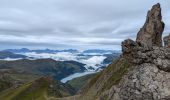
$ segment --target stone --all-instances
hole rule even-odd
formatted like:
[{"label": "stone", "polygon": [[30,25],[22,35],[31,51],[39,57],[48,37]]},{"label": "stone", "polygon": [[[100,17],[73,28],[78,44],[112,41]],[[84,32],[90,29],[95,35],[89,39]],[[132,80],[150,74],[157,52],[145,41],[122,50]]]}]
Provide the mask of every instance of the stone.
[{"label": "stone", "polygon": [[167,36],[166,35],[163,39],[165,48],[166,47],[169,47],[170,49],[170,34]]},{"label": "stone", "polygon": [[164,29],[164,23],[162,21],[161,8],[159,3],[155,5],[154,5],[150,11],[148,11],[148,12],[145,24],[144,25],[140,30],[137,35],[136,41],[141,45],[148,46],[146,47],[157,46],[162,46],[162,33]]},{"label": "stone", "polygon": [[[164,24],[162,21],[161,10],[159,2],[158,4],[154,5],[150,11],[148,13],[146,21],[143,27],[139,32],[138,32],[136,41],[130,40],[132,39],[127,39],[122,42],[122,51],[123,53],[114,66],[110,65],[109,68],[104,71],[100,76],[93,87],[95,87],[93,91],[98,91],[95,93],[99,93],[100,95],[98,100],[170,100],[170,48],[164,47],[162,45],[162,33],[164,29]],[[103,83],[103,86],[108,82],[112,82],[112,74],[111,76],[109,72],[116,73],[115,70],[110,70],[111,67],[116,69],[120,68],[121,70],[122,66],[116,64],[122,63],[123,66],[131,64],[130,65],[127,69],[129,71],[122,76],[121,75],[121,80],[119,80],[116,84],[114,83],[109,87],[112,87],[105,90],[103,88],[98,86],[102,86],[100,83]],[[169,46],[170,44],[169,40],[170,36],[169,34],[169,36],[164,38],[165,46]],[[127,62],[125,65],[121,62],[121,59],[125,59]],[[98,92],[101,88],[105,92]],[[103,78],[101,76],[107,76]],[[91,92],[94,93],[96,92]]]},{"label": "stone", "polygon": [[136,42],[130,39],[127,39],[123,41],[122,44],[122,52],[125,54],[130,53],[136,45]]},{"label": "stone", "polygon": [[113,85],[108,92],[108,96],[107,100],[170,100],[170,49],[166,47],[170,47],[170,35],[165,37],[164,39],[165,47],[162,47],[162,33],[164,29],[164,24],[162,21],[161,10],[159,2],[158,4],[154,5],[150,11],[148,13],[146,21],[143,27],[138,33],[137,36],[136,42],[130,39],[128,39],[122,42],[122,48],[123,56],[121,57],[128,59],[132,66],[128,73],[127,73],[117,85]]}]

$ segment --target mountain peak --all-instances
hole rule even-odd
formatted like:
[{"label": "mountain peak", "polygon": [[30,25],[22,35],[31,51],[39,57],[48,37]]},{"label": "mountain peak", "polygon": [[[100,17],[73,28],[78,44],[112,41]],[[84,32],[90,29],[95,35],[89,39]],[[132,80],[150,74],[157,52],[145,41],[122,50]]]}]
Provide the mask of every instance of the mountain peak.
[{"label": "mountain peak", "polygon": [[153,46],[162,46],[162,33],[164,29],[164,22],[162,21],[161,8],[160,4],[158,3],[154,5],[153,5],[152,9],[148,11],[147,18],[146,16],[146,21],[142,28],[140,30],[137,35],[137,39],[136,40],[139,44],[150,47]]},{"label": "mountain peak", "polygon": [[[150,11],[148,11],[147,18],[145,23],[138,33],[136,41],[130,40],[132,39],[127,39],[122,42],[122,51],[123,53],[119,59],[115,62],[111,64],[103,71],[94,77],[85,88],[84,92],[85,91],[83,96],[87,98],[88,94],[94,94],[94,97],[98,97],[99,99],[100,100],[170,100],[170,48],[166,46],[163,46],[162,45],[162,33],[164,29],[164,23],[162,22],[161,9],[159,2],[158,4],[154,5]],[[170,43],[169,38],[169,36],[163,39],[166,41],[166,45]],[[94,100],[94,98],[92,99],[87,99],[90,100]],[[90,89],[85,89],[86,88],[87,88],[90,87]]]}]

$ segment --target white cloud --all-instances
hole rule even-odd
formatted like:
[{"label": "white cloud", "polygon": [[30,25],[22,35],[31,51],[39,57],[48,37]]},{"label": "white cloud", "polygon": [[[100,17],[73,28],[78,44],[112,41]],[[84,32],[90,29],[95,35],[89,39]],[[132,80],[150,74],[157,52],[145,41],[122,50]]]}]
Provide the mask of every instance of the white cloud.
[{"label": "white cloud", "polygon": [[76,57],[78,57],[74,54],[67,52],[61,52],[52,54],[48,53],[42,53],[28,52],[30,53],[25,53],[23,54],[29,57],[32,57],[37,59],[38,57],[38,59],[43,58],[51,58],[58,61],[66,61],[73,60],[77,60]]},{"label": "white cloud", "polygon": [[106,57],[101,55],[102,56],[97,56],[93,55],[89,56],[81,56],[77,54],[82,54],[80,53],[72,53],[66,52],[50,53],[41,53],[29,52],[27,53],[23,53],[23,55],[25,55],[29,57],[33,57],[34,59],[47,58],[51,58],[57,61],[69,61],[71,60],[76,61],[87,65],[85,66],[88,70],[89,67],[93,67],[95,69],[99,69],[97,68],[102,67],[97,65],[101,65],[103,61]]},{"label": "white cloud", "polygon": [[3,44],[0,48],[19,47],[40,48],[44,47],[53,48],[66,47],[81,48],[85,49],[90,48],[120,48],[120,43],[126,38],[135,38],[138,31],[142,26],[145,20],[147,12],[151,7],[154,3],[160,2],[162,7],[163,19],[166,25],[165,32],[166,34],[169,33],[170,21],[170,15],[169,11],[170,1],[168,0],[132,0],[78,0],[24,0],[0,0],[0,43]]},{"label": "white cloud", "polygon": [[87,65],[87,67],[91,67],[90,66],[94,68],[95,69],[100,68],[96,65],[100,65],[106,57],[102,56],[92,56],[92,57],[88,59],[84,59],[80,60],[79,61]]}]

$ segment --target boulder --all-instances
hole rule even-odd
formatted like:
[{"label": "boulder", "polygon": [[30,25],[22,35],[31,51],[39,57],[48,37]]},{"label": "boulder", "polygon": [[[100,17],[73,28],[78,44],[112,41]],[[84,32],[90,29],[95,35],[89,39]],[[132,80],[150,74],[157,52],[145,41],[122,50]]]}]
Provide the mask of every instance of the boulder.
[{"label": "boulder", "polygon": [[122,44],[122,50],[123,54],[127,54],[133,51],[134,47],[136,46],[136,42],[130,39],[127,39],[123,41]]}]

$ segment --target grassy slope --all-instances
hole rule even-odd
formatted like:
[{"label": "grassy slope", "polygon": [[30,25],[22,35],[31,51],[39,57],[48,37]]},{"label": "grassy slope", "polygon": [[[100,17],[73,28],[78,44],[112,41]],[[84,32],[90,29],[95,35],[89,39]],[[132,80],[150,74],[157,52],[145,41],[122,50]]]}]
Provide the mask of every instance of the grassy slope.
[{"label": "grassy slope", "polygon": [[20,73],[10,70],[5,72],[1,71],[0,74],[0,92],[2,92],[2,91],[11,87],[16,87],[24,83],[27,83],[32,81],[40,77],[40,76],[30,74],[26,73],[22,74],[24,73]]},{"label": "grassy slope", "polygon": [[40,86],[33,88],[35,89],[31,89],[35,86],[34,85],[33,83],[29,83],[25,84],[18,88],[11,88],[3,92],[0,96],[0,100],[46,100],[46,92],[48,87],[46,86],[48,86],[48,82],[44,81],[45,82],[40,82],[42,83],[38,85]]},{"label": "grassy slope", "polygon": [[80,100],[94,100],[98,97],[103,93],[109,89],[114,85],[118,84],[119,82],[122,78],[128,71],[129,67],[131,66],[129,62],[124,58],[120,58],[120,59],[110,65],[103,71],[99,73],[93,78],[91,80],[85,87],[83,90],[82,94],[79,99]]},{"label": "grassy slope", "polygon": [[43,75],[47,75],[54,76],[54,78],[59,80],[70,75],[74,73],[84,71],[84,69],[85,71],[84,64],[73,61],[56,61],[52,59],[39,59],[35,60],[21,59],[22,60],[10,61],[4,61],[0,60],[0,68],[1,68],[5,69],[10,67],[11,68],[17,70],[28,72],[34,74]]},{"label": "grassy slope", "polygon": [[57,81],[55,81],[51,78],[43,77],[41,78],[39,78],[31,82],[29,82],[17,87],[12,87],[8,89],[7,89],[0,93],[0,100],[51,100],[59,97],[63,97],[72,95],[74,92],[74,90],[68,86],[61,83]]},{"label": "grassy slope", "polygon": [[74,79],[67,82],[67,84],[71,85],[71,86],[77,90],[81,89],[94,75],[95,77],[95,74],[90,74],[88,75],[87,75],[80,77]]}]

